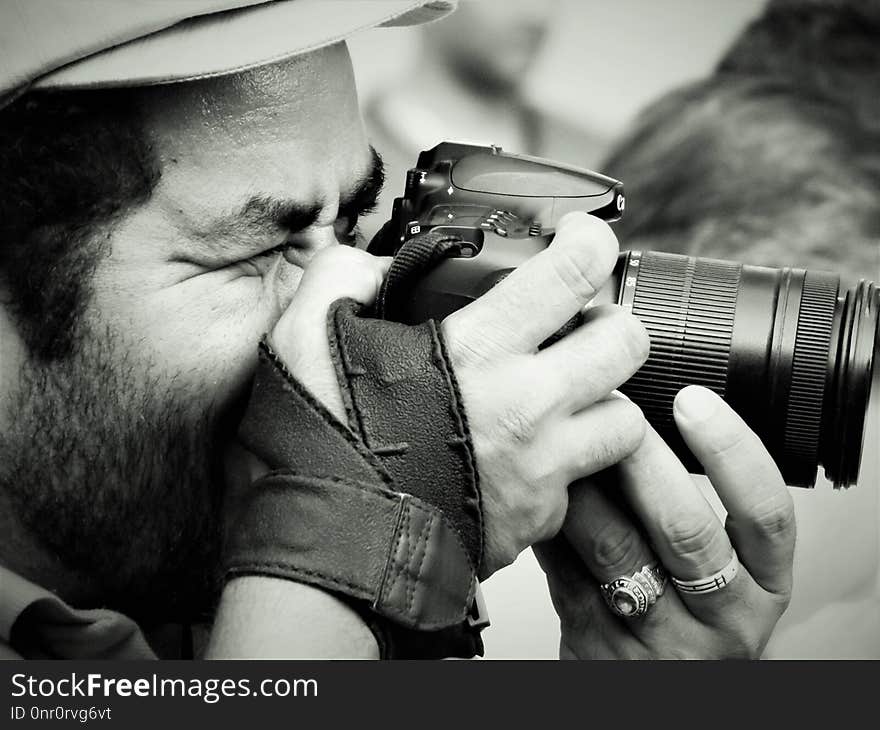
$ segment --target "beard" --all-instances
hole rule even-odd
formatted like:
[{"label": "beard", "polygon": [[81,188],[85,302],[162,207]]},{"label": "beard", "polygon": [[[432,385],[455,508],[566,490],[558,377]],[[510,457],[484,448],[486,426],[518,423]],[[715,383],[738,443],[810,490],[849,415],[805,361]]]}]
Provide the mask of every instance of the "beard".
[{"label": "beard", "polygon": [[0,489],[4,490],[20,523],[44,550],[55,556],[89,588],[76,605],[117,609],[145,625],[204,618],[219,597],[223,478],[214,446],[229,434],[228,422],[202,393],[181,394],[181,379],[162,374],[110,333],[100,338],[81,334],[70,356],[49,362],[27,362],[22,369],[19,388],[13,401],[9,430],[0,437]]}]

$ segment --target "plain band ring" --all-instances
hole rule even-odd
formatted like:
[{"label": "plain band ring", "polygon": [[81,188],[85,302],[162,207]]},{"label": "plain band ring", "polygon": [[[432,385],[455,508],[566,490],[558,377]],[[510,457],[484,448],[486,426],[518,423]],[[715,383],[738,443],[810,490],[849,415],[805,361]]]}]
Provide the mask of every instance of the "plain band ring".
[{"label": "plain band ring", "polygon": [[644,566],[631,576],[621,576],[609,582],[600,585],[600,589],[608,606],[616,615],[627,618],[644,616],[663,593],[667,584],[667,574],[656,562]]},{"label": "plain band ring", "polygon": [[671,581],[679,592],[690,594],[704,594],[717,591],[727,586],[738,573],[739,563],[738,556],[734,553],[726,566],[719,571],[707,577],[693,580],[681,580],[671,575]]}]

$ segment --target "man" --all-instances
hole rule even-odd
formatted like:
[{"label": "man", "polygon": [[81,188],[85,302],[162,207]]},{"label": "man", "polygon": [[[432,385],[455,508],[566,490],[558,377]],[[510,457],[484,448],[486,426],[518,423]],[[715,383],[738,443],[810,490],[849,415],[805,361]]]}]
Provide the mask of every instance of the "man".
[{"label": "man", "polygon": [[[586,324],[539,353],[538,346],[585,306],[614,265],[618,245],[606,225],[582,213],[561,220],[553,245],[475,303],[438,324],[408,327],[364,316],[357,306],[372,304],[390,263],[351,248],[358,216],[374,201],[382,174],[363,134],[344,35],[380,23],[425,20],[449,9],[440,3],[313,2],[234,3],[205,0],[181,6],[133,5],[115,15],[102,5],[9,3],[3,6],[2,215],[2,405],[0,627],[6,655],[138,657],[180,654],[180,640],[165,625],[212,619],[207,656],[442,656],[480,651],[473,615],[476,581],[505,566],[525,547],[564,531],[544,556],[553,578],[578,587],[578,600],[558,603],[570,656],[758,656],[788,600],[794,532],[790,498],[767,451],[734,413],[704,388],[686,388],[676,401],[677,422],[735,520],[726,531],[683,468],[630,402],[612,394],[647,356],[648,342],[640,322],[617,307],[595,307]],[[631,513],[597,487],[574,483],[618,462],[617,487],[631,504]],[[664,592],[667,569],[677,587]]]},{"label": "man", "polygon": [[[631,131],[615,146],[603,168],[628,182],[628,213],[616,229],[626,247],[664,250],[773,266],[791,266],[840,272],[847,287],[864,278],[880,280],[880,252],[877,223],[880,219],[880,101],[875,91],[880,53],[880,2],[777,0],[734,43],[711,77],[664,96],[645,111]],[[779,657],[880,658],[880,564],[877,439],[878,410],[876,401],[869,415],[859,485],[845,493],[834,492],[823,478],[814,490],[792,490],[800,525],[793,601],[768,650]]]}]

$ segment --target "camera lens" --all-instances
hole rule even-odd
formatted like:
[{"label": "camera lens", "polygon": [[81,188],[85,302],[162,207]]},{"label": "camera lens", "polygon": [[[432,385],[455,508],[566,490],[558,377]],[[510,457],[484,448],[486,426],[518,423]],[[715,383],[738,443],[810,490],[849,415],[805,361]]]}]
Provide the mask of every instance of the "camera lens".
[{"label": "camera lens", "polygon": [[651,353],[645,365],[620,389],[642,408],[649,420],[693,472],[701,470],[676,430],[671,407],[677,391],[689,384],[705,385],[725,399],[763,440],[789,485],[812,487],[820,464],[835,487],[847,487],[857,482],[878,330],[880,292],[873,283],[863,282],[841,295],[839,277],[833,274],[789,268],[776,269],[667,253],[634,251],[622,254],[613,278],[618,302],[627,307],[644,323],[651,337]]}]

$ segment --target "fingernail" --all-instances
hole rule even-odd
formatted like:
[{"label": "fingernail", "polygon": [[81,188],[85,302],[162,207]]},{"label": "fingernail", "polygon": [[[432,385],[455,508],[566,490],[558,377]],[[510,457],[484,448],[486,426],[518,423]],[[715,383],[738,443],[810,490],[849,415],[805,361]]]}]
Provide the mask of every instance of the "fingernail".
[{"label": "fingernail", "polygon": [[712,417],[718,409],[720,398],[712,391],[702,386],[687,386],[678,393],[674,402],[674,408],[689,421],[704,421]]}]

